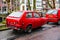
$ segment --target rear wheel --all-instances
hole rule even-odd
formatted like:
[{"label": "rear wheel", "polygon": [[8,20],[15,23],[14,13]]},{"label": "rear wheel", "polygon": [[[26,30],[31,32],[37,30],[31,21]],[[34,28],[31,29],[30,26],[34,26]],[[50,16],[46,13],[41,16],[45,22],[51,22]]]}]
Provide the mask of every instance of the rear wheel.
[{"label": "rear wheel", "polygon": [[28,33],[31,33],[32,31],[32,26],[30,24],[26,29],[27,34]]},{"label": "rear wheel", "polygon": [[13,33],[17,33],[19,31],[14,29],[13,28]]},{"label": "rear wheel", "polygon": [[49,24],[49,22],[46,23]]}]

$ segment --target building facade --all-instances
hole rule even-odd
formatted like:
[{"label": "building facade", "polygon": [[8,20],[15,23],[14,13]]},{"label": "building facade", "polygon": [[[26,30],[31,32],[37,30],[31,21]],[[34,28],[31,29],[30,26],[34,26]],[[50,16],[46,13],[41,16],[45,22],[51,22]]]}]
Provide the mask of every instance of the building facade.
[{"label": "building facade", "polygon": [[21,0],[10,0],[10,4],[9,9],[12,11],[16,11],[20,9],[19,7],[20,3],[19,1]]},{"label": "building facade", "polygon": [[8,7],[7,9],[8,6],[6,1],[4,0],[0,0],[0,14],[4,14],[7,13]]},{"label": "building facade", "polygon": [[42,0],[36,0],[36,11],[41,11],[43,9]]},{"label": "building facade", "polygon": [[[26,10],[28,10],[28,1],[26,0],[20,0],[20,9],[21,11]],[[30,0],[30,5],[32,11],[33,9],[33,0]]]},{"label": "building facade", "polygon": [[55,3],[56,9],[60,8],[60,0],[56,0]]},{"label": "building facade", "polygon": [[0,0],[0,14],[7,14],[9,10],[10,12],[19,10],[20,8],[19,9],[20,2],[19,1],[21,0],[10,0],[9,5],[8,2],[5,0]]},{"label": "building facade", "polygon": [[[60,0],[54,0],[55,2],[55,4],[54,3],[53,5],[53,0],[49,0],[48,1],[46,0],[42,0],[43,2],[42,1],[43,9],[45,12],[50,9],[52,9],[49,5],[50,4],[53,8],[54,6],[55,5],[55,8],[58,9],[60,8]],[[49,1],[49,4],[47,2]]]},{"label": "building facade", "polygon": [[[26,10],[28,10],[28,0],[20,0],[20,9],[21,11]],[[36,4],[35,2],[36,6],[36,10],[39,11],[42,9],[42,0],[36,0]],[[33,5],[34,7],[33,2],[35,0],[30,0],[30,5],[32,12],[33,10]]]},{"label": "building facade", "polygon": [[[21,10],[19,11],[28,10],[28,0],[10,0],[9,5],[8,7],[8,2],[7,4],[6,0],[0,0],[0,13],[8,13],[8,9],[12,11]],[[51,8],[47,5],[47,1],[45,0],[36,0],[36,10],[41,11],[43,9],[48,9]],[[56,9],[60,8],[60,0],[55,0],[55,3]],[[33,10],[33,1],[35,0],[30,0],[30,5],[32,12]],[[52,4],[52,0],[50,0],[51,5]]]}]

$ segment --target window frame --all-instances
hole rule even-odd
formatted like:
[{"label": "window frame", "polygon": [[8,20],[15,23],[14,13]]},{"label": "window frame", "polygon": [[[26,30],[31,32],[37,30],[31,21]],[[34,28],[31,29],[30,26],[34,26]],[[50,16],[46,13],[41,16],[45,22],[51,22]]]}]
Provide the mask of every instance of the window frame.
[{"label": "window frame", "polygon": [[35,17],[33,14],[34,18],[40,18],[41,16],[42,15],[38,13],[40,12],[34,12],[34,14],[38,14],[39,16],[40,17]]},{"label": "window frame", "polygon": [[[34,12],[26,12],[26,18],[33,18],[33,13]],[[27,13],[28,14],[31,13],[32,15],[31,14],[32,17],[27,17]]]},{"label": "window frame", "polygon": [[5,7],[2,7],[2,10],[3,12],[7,11],[7,6],[3,6]]}]

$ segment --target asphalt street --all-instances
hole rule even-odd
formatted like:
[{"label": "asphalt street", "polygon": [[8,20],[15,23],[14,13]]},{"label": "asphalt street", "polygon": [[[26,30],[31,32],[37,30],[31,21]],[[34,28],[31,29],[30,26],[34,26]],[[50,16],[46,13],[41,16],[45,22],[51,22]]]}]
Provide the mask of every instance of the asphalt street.
[{"label": "asphalt street", "polygon": [[[5,30],[5,31],[0,31],[0,40],[9,40],[10,39],[10,40],[35,40],[36,39],[36,40],[41,40],[45,38],[45,36],[49,36],[50,38],[46,38],[47,40],[51,38],[49,34],[50,34],[50,32],[49,31],[51,31],[52,33],[51,33],[53,35],[53,37],[55,36],[53,34],[54,34],[51,30],[55,28],[56,30],[60,28],[59,26],[52,23],[46,24],[42,26],[43,28],[42,30],[39,28],[35,30],[31,34],[27,34],[27,33],[17,33],[17,34],[14,34],[12,33],[12,30]],[[59,35],[59,31],[57,35]],[[48,35],[47,35],[47,33],[49,33]],[[42,35],[45,35],[45,36]],[[51,39],[52,40],[53,38]],[[39,38],[41,38],[39,39]],[[47,31],[46,31],[47,30]],[[46,35],[45,34],[46,34]]]}]

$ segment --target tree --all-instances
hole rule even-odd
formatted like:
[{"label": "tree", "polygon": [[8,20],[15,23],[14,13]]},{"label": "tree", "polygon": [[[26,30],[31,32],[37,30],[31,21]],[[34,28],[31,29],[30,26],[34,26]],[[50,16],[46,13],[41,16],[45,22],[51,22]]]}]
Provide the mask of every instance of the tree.
[{"label": "tree", "polygon": [[52,6],[49,2],[49,0],[47,0],[48,7],[49,5],[50,7],[51,9],[52,7]]},{"label": "tree", "polygon": [[55,0],[52,0],[53,4],[52,6],[49,2],[49,0],[47,0],[47,4],[53,9],[55,8]]},{"label": "tree", "polygon": [[55,8],[55,0],[53,0],[53,8]]},{"label": "tree", "polygon": [[11,1],[9,0],[5,0],[9,3]]},{"label": "tree", "polygon": [[28,10],[31,10],[30,4],[30,0],[28,0]]},{"label": "tree", "polygon": [[36,0],[33,0],[33,10],[36,10]]}]

